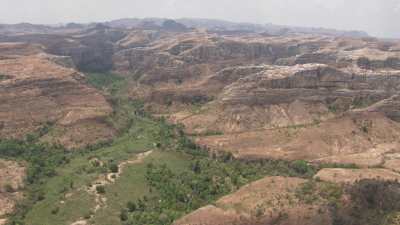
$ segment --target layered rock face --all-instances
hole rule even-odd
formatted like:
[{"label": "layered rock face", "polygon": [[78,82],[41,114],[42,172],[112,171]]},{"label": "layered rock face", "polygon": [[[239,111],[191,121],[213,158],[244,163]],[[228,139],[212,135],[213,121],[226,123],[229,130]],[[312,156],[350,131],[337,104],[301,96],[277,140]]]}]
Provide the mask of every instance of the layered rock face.
[{"label": "layered rock face", "polygon": [[[219,81],[228,81],[237,78],[233,83],[225,86],[213,103],[206,106],[202,114],[195,115],[191,118],[200,120],[210,114],[208,118],[214,115],[215,121],[204,122],[193,131],[201,132],[201,129],[209,129],[213,127],[224,132],[240,132],[258,129],[267,129],[308,124],[315,122],[320,122],[333,117],[337,114],[352,111],[358,108],[366,107],[371,104],[376,103],[370,110],[385,112],[390,119],[397,119],[398,110],[396,106],[396,97],[400,86],[400,75],[389,75],[371,74],[365,75],[353,74],[318,64],[306,64],[289,67],[275,66],[242,67],[230,71],[232,75],[226,76],[225,71],[210,78],[204,88],[209,84],[216,85],[222,89],[223,84],[217,85]],[[247,70],[246,75],[237,77],[237,71]]]},{"label": "layered rock face", "polygon": [[[49,134],[48,139],[63,144],[68,147],[79,147],[112,137],[114,131],[105,123],[104,118],[108,116],[112,111],[112,109],[103,96],[94,89],[86,86],[83,75],[71,68],[67,68],[55,63],[59,58],[42,53],[41,54],[14,56],[11,58],[0,60],[0,74],[4,77],[0,81],[0,136],[4,138],[21,138],[26,135],[36,131],[40,128],[49,124],[55,124],[54,134]],[[3,56],[7,57],[10,55],[0,52]]]},{"label": "layered rock face", "polygon": [[[301,51],[309,51],[306,47],[309,43],[304,43],[300,46],[294,46],[282,44],[276,39],[267,40],[254,37],[251,41],[241,38],[223,37],[198,31],[178,34],[164,34],[150,44],[144,47],[128,49],[116,53],[114,59],[114,66],[117,71],[128,73],[137,72],[153,77],[162,76],[157,73],[163,71],[162,77],[158,77],[158,82],[170,81],[176,79],[186,80],[195,77],[209,75],[231,65],[243,65],[272,62],[279,58],[289,57],[297,54]],[[199,67],[207,67],[208,71],[190,70]],[[176,71],[178,75],[172,75],[167,71]],[[295,41],[288,38],[288,42]]]}]

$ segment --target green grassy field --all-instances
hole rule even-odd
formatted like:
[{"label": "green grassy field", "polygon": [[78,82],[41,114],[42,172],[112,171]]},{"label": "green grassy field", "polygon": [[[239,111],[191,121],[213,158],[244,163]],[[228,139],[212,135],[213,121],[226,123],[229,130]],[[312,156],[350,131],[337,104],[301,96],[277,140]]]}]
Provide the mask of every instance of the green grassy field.
[{"label": "green grassy field", "polygon": [[121,224],[120,215],[121,210],[126,207],[128,202],[137,200],[145,196],[157,196],[158,193],[154,191],[150,192],[150,188],[146,180],[146,165],[149,163],[160,164],[164,164],[176,171],[183,171],[188,170],[190,160],[187,155],[180,153],[160,151],[154,151],[149,157],[145,159],[143,163],[128,166],[123,172],[121,177],[113,184],[106,187],[107,207],[97,212],[93,219],[94,224],[99,225]]},{"label": "green grassy field", "polygon": [[[96,159],[106,164],[113,163],[119,163],[126,160],[133,159],[139,153],[145,152],[153,149],[156,142],[160,127],[157,123],[148,118],[132,117],[133,121],[132,126],[122,135],[114,140],[111,145],[91,151],[84,151],[81,153],[75,153],[68,164],[62,166],[56,169],[57,175],[47,179],[41,187],[41,189],[44,194],[44,199],[34,204],[27,214],[24,220],[26,224],[33,225],[46,225],[69,224],[81,218],[88,217],[95,206],[94,197],[86,191],[87,187],[101,174],[107,171],[106,166],[102,167],[96,167],[91,162],[92,159]],[[117,215],[128,199],[133,199],[148,194],[148,190],[145,179],[145,164],[127,166],[122,177],[114,184],[106,187],[108,202],[107,208],[96,213],[94,220],[98,224],[118,224],[119,216]],[[186,164],[187,160],[181,153],[171,152],[156,152],[149,160],[164,162],[177,167]]]}]

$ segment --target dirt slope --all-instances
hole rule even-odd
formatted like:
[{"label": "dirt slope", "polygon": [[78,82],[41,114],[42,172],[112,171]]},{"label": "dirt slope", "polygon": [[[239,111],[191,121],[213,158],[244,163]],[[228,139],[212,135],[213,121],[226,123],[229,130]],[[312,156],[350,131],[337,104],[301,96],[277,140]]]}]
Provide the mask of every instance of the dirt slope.
[{"label": "dirt slope", "polygon": [[18,162],[8,161],[0,159],[0,224],[5,224],[7,219],[7,215],[13,212],[16,202],[22,198],[22,194],[20,191],[24,185],[25,172],[25,168],[20,165]]},{"label": "dirt slope", "polygon": [[[112,137],[114,131],[105,123],[104,118],[108,116],[112,111],[112,109],[103,96],[93,88],[88,87],[85,83],[83,75],[71,68],[67,68],[54,62],[59,58],[42,53],[39,53],[41,54],[12,56],[11,58],[0,60],[0,73],[3,77],[0,81],[0,136],[4,138],[20,138],[25,135],[33,132],[47,124],[55,124],[55,133],[48,137],[49,140],[58,142],[68,147],[78,147],[97,142]],[[0,55],[10,56],[10,52],[2,53],[0,50]]]}]

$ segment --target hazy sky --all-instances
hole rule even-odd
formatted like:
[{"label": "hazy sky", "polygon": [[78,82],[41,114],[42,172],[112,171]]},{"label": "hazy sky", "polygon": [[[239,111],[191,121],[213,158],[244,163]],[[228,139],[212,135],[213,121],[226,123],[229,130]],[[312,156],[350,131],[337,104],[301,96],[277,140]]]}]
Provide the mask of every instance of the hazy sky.
[{"label": "hazy sky", "polygon": [[190,17],[224,19],[239,22],[272,23],[290,25],[326,27],[341,29],[353,29],[364,30],[375,36],[400,37],[400,0],[0,0],[1,5],[0,12],[0,23],[16,23],[20,22],[41,23],[90,22],[103,21],[128,17],[166,17],[173,18]]}]

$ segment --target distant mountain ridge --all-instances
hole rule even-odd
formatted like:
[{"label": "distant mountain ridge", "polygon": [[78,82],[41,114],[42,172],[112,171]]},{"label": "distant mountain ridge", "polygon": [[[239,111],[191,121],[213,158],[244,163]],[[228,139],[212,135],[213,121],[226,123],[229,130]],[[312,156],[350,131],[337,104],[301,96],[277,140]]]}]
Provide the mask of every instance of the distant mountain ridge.
[{"label": "distant mountain ridge", "polygon": [[[206,29],[212,32],[232,32],[237,31],[253,33],[264,33],[270,35],[278,35],[294,33],[301,34],[308,34],[325,35],[343,37],[355,37],[360,38],[365,37],[369,37],[368,33],[363,31],[351,30],[339,30],[327,28],[304,27],[281,25],[277,25],[269,23],[265,24],[261,24],[237,22],[225,21],[225,20],[194,18],[183,18],[174,20],[165,18],[121,18],[123,19],[111,20],[113,21],[99,22],[102,24],[114,28],[133,29],[131,28],[149,29],[170,29],[178,31],[181,31],[192,28],[199,29]],[[71,23],[60,25],[44,25],[25,23],[18,24],[0,24],[0,34],[33,33],[56,33],[60,31],[68,30],[89,28],[94,26],[99,23],[92,23],[87,24]],[[169,27],[163,27],[164,23],[167,23]]]},{"label": "distant mountain ridge", "polygon": [[[267,33],[273,35],[280,35],[283,33],[296,33],[311,34],[326,35],[346,37],[369,37],[368,32],[353,30],[339,30],[327,28],[308,27],[304,27],[270,24],[272,23],[262,24],[225,21],[225,20],[194,18],[182,18],[180,19],[175,19],[176,22],[184,25],[189,28],[206,29],[212,31],[243,31],[259,33]],[[134,18],[124,18],[103,23],[111,27],[130,28],[140,27],[144,24],[152,23],[160,26],[165,21],[170,19],[156,18],[146,18],[142,19]]]}]

